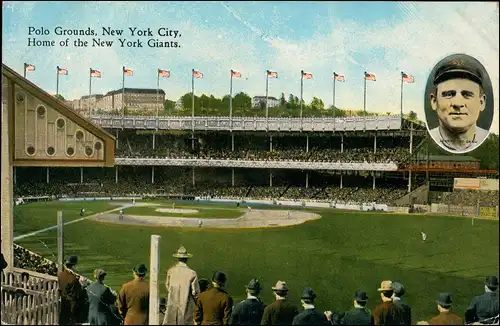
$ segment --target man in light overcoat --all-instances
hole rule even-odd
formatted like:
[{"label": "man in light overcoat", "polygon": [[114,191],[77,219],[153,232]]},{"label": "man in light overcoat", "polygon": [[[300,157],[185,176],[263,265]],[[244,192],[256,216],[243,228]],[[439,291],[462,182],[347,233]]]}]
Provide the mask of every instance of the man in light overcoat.
[{"label": "man in light overcoat", "polygon": [[168,270],[166,280],[166,286],[168,294],[165,316],[163,321],[163,325],[192,325],[194,312],[196,303],[196,299],[200,291],[197,274],[194,270],[190,269],[186,264],[188,260],[192,255],[182,245],[172,257],[178,258],[178,263]]}]

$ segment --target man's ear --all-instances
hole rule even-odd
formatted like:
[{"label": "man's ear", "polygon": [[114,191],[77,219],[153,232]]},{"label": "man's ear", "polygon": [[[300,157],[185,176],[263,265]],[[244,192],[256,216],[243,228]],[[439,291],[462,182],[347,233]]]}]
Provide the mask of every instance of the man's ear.
[{"label": "man's ear", "polygon": [[435,93],[431,93],[430,96],[430,102],[432,110],[435,111],[437,110],[437,102],[436,95],[433,94]]},{"label": "man's ear", "polygon": [[484,111],[486,103],[486,94],[483,94],[480,98],[480,112]]}]

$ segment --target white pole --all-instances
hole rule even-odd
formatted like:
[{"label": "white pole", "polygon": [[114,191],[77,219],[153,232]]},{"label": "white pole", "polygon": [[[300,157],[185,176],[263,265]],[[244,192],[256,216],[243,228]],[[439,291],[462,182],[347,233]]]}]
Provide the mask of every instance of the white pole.
[{"label": "white pole", "polygon": [[58,270],[60,273],[63,269],[63,265],[64,257],[63,259],[64,253],[64,240],[63,233],[64,235],[63,228],[63,220],[62,211],[58,211],[57,214],[58,237]]},{"label": "white pole", "polygon": [[149,311],[149,325],[160,325],[159,316],[159,288],[158,284],[159,268],[160,267],[159,260],[160,253],[159,242],[162,236],[156,235],[151,235],[150,262],[150,288]]}]

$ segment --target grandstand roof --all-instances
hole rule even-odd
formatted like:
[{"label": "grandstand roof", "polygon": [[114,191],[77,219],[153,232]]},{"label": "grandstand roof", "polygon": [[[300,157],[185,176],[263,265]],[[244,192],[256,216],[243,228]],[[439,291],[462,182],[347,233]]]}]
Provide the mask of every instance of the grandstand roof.
[{"label": "grandstand roof", "polygon": [[165,95],[165,94],[164,90],[160,89],[159,90],[155,89],[134,88],[133,88],[121,88],[116,90],[110,91],[106,94],[106,96],[110,95],[121,94],[122,92],[127,93],[133,93],[152,94],[156,94]]},{"label": "grandstand roof", "polygon": [[[463,156],[443,155],[429,155],[429,161],[451,162],[476,162],[480,161],[480,160],[470,156]],[[421,154],[417,154],[417,160],[426,160],[427,156],[424,154],[419,153]]]}]

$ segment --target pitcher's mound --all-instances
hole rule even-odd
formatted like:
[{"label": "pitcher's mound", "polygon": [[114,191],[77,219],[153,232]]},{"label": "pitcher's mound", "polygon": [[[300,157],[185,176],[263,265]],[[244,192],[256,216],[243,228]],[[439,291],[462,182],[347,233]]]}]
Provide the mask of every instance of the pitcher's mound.
[{"label": "pitcher's mound", "polygon": [[190,209],[178,209],[162,208],[158,208],[154,210],[161,213],[170,213],[187,214],[191,214],[200,212],[198,210]]}]

